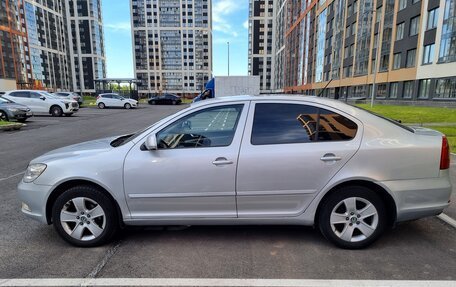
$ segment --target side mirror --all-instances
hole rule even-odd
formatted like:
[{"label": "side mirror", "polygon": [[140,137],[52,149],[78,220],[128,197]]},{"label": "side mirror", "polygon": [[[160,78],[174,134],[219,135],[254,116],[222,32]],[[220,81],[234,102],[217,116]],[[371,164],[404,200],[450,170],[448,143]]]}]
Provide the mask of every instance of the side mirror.
[{"label": "side mirror", "polygon": [[40,99],[44,101],[47,99],[43,96],[40,96]]},{"label": "side mirror", "polygon": [[149,136],[148,136],[145,143],[145,148],[146,146],[147,150],[157,150],[157,141],[156,136],[157,135],[153,134]]}]

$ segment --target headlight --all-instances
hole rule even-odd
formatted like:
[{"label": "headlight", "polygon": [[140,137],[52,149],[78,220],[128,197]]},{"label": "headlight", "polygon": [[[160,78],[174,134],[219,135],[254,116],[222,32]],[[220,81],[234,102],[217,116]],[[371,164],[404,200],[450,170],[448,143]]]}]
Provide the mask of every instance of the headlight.
[{"label": "headlight", "polygon": [[13,112],[17,112],[20,111],[16,108],[7,108],[9,111]]},{"label": "headlight", "polygon": [[47,166],[46,164],[36,163],[38,164],[31,164],[28,166],[23,178],[23,181],[27,183],[33,182],[35,180],[44,172]]}]

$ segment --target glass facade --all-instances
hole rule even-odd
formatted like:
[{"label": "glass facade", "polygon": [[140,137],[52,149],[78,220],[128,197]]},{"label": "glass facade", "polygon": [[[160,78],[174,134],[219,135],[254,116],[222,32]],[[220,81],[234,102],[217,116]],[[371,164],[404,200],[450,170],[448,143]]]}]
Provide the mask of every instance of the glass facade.
[{"label": "glass facade", "polygon": [[317,22],[317,30],[316,59],[316,63],[315,82],[322,82],[323,80],[323,76],[324,54],[325,45],[326,29],[326,20],[327,10],[325,9],[319,16]]},{"label": "glass facade", "polygon": [[65,10],[61,1],[51,0],[44,2],[42,6],[33,1],[25,0],[25,7],[24,11],[30,47],[30,53],[31,71],[33,79],[33,88],[43,89],[47,89],[51,91],[60,90],[71,90],[71,72],[69,66],[67,34],[67,28],[65,18]]}]

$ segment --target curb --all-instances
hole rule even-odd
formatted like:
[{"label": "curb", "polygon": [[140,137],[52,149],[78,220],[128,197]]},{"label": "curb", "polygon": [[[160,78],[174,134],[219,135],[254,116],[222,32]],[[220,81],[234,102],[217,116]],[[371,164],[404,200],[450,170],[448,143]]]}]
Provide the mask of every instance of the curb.
[{"label": "curb", "polygon": [[27,126],[26,124],[18,123],[13,123],[9,124],[0,126],[0,130],[6,131],[17,130],[21,129],[23,127]]},{"label": "curb", "polygon": [[455,220],[447,215],[443,213],[442,213],[436,217],[438,217],[438,218],[448,224],[454,228],[456,228],[456,220]]}]

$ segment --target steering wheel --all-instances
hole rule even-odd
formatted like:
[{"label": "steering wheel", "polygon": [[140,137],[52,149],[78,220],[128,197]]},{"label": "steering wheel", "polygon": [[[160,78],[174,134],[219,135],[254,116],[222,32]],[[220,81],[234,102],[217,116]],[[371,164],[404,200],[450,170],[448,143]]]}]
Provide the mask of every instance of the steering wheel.
[{"label": "steering wheel", "polygon": [[171,147],[162,139],[161,138],[158,144],[159,149],[160,148],[164,148],[167,149]]}]

